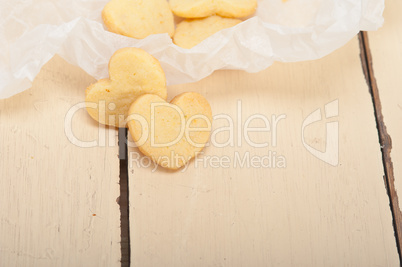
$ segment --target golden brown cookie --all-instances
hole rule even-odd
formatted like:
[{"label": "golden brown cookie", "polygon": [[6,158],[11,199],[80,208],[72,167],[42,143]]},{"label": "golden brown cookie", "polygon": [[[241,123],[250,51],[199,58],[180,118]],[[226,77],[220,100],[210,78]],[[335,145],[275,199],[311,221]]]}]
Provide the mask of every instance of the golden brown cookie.
[{"label": "golden brown cookie", "polygon": [[170,0],[170,6],[174,14],[181,17],[188,18],[200,18],[215,15],[232,18],[237,18],[246,17],[253,14],[257,7],[257,0]]},{"label": "golden brown cookie", "polygon": [[152,34],[167,33],[172,37],[174,33],[174,22],[173,15],[166,0],[111,0],[104,8],[102,12],[102,17],[105,24],[109,31],[130,37],[142,39]]},{"label": "golden brown cookie", "polygon": [[147,94],[140,97],[132,104],[129,110],[129,115],[127,119],[129,129],[134,141],[142,153],[149,157],[157,164],[167,169],[176,170],[182,167],[204,148],[209,139],[210,135],[212,120],[212,112],[209,104],[203,96],[197,93],[191,92],[187,92],[175,97],[169,104],[157,95]]},{"label": "golden brown cookie", "polygon": [[91,117],[103,124],[119,127],[126,127],[125,121],[126,115],[131,104],[141,95],[150,93],[157,95],[163,99],[167,98],[166,78],[158,60],[143,50],[138,48],[123,48],[114,53],[109,62],[109,79],[103,79],[94,84],[90,85],[86,90],[86,102],[87,110]]},{"label": "golden brown cookie", "polygon": [[232,27],[242,22],[242,21],[238,19],[224,18],[217,16],[206,17],[208,18],[198,19],[187,19],[178,24],[176,30],[175,34],[173,38],[174,43],[181,47],[186,48],[191,48],[210,36],[219,31],[228,28]]}]

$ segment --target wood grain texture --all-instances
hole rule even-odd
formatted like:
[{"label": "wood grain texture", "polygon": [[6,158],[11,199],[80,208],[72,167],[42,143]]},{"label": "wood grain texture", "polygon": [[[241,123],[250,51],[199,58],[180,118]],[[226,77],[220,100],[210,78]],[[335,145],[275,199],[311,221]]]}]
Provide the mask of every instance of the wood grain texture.
[{"label": "wood grain texture", "polygon": [[384,14],[385,20],[384,26],[376,32],[371,32],[366,34],[369,47],[369,69],[371,73],[371,83],[375,92],[374,98],[377,103],[377,112],[380,117],[380,133],[384,154],[385,165],[390,192],[390,196],[393,201],[394,216],[400,245],[402,244],[402,214],[400,208],[400,198],[398,198],[402,193],[402,86],[402,28],[402,17],[399,15],[402,10],[402,2],[395,0],[387,0]]},{"label": "wood grain texture", "polygon": [[[84,101],[84,89],[94,80],[81,70],[56,57],[45,66],[35,80],[32,88],[12,98],[0,101],[0,266],[120,266],[120,218],[119,207],[116,200],[119,196],[119,162],[117,145],[91,148],[81,148],[71,143],[65,133],[65,116],[73,105]],[[99,140],[99,128],[82,108],[72,117],[72,130],[77,138],[87,141]],[[111,136],[118,134],[114,130],[107,133]]]},{"label": "wood grain texture", "polygon": [[[204,95],[210,102],[214,115],[226,114],[233,118],[235,145],[219,148],[215,145],[209,146],[199,161],[193,161],[186,171],[173,173],[159,169],[152,173],[153,166],[144,167],[148,161],[138,162],[136,148],[129,148],[130,224],[131,266],[399,266],[399,262],[389,202],[383,180],[384,173],[372,102],[361,67],[358,42],[356,38],[344,47],[323,59],[310,62],[282,64],[278,63],[257,75],[236,71],[219,71],[195,84],[172,86],[168,89],[169,99],[182,92],[195,91]],[[233,161],[236,153],[242,156],[248,153],[252,156],[267,156],[271,153],[271,166],[265,168],[243,167],[215,168],[211,162],[211,156],[226,157]],[[339,141],[339,158],[335,153],[329,158],[336,167],[332,166],[309,153],[302,143],[302,122],[317,109],[321,109],[322,121],[307,126],[304,131],[304,142],[315,149],[325,151],[327,138],[332,142],[328,147]],[[250,133],[250,140],[257,143],[269,142],[269,147],[256,148],[243,138],[238,139],[238,123],[244,124],[252,114],[259,114],[269,119],[271,128],[269,132]],[[326,137],[326,123],[337,123],[338,127],[337,136]],[[215,119],[213,126],[215,130],[230,124],[226,119]],[[228,131],[216,134],[216,141],[222,143],[230,136]],[[333,106],[325,108],[327,103],[338,104],[339,116],[330,117]],[[272,115],[286,117],[278,122],[275,130]],[[250,126],[263,127],[263,120],[254,120]],[[241,119],[236,113],[241,100]],[[277,163],[285,159],[285,167]],[[278,161],[273,163],[273,156]]]}]

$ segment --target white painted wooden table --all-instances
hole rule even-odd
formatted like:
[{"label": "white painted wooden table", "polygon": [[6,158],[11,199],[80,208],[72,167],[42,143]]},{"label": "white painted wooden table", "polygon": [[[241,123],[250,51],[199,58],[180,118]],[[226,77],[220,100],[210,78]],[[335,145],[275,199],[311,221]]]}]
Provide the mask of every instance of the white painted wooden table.
[{"label": "white painted wooden table", "polygon": [[[119,161],[117,130],[99,128],[82,109],[77,109],[69,124],[69,110],[84,100],[84,88],[94,80],[79,69],[56,57],[43,68],[30,90],[0,103],[0,266],[196,266],[400,266],[398,247],[401,240],[402,221],[397,195],[402,189],[402,98],[401,77],[402,53],[401,0],[386,0],[385,26],[377,32],[361,34],[346,45],[323,59],[309,62],[277,64],[255,75],[237,71],[219,71],[197,83],[169,87],[169,98],[188,90],[200,92],[210,101],[214,115],[225,114],[233,118],[234,146],[217,147],[230,137],[228,131],[217,132],[211,140],[217,142],[205,149],[205,154],[182,172],[168,172],[138,165],[136,148],[128,148],[127,162]],[[250,127],[263,127],[265,117],[270,124],[270,131],[249,133],[250,141],[236,131],[254,114],[260,114],[260,119],[252,120]],[[247,156],[265,157],[266,167],[239,166],[239,159]],[[98,141],[97,145],[85,148],[73,144],[71,132],[80,141]],[[222,116],[214,121],[214,130],[230,125]],[[215,159],[229,158],[230,163],[216,168]],[[305,120],[312,114],[322,114],[313,124]],[[129,187],[125,187],[126,179],[119,185],[120,175],[123,179],[128,171]],[[260,149],[249,142],[270,144]],[[125,201],[129,201],[129,218],[125,210]],[[328,151],[327,156],[316,151]]]}]

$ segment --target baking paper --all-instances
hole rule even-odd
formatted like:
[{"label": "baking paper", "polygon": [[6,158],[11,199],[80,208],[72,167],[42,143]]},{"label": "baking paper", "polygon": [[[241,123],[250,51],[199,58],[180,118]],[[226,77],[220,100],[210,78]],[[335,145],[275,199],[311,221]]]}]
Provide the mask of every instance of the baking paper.
[{"label": "baking paper", "polygon": [[28,89],[43,65],[57,53],[72,65],[77,65],[96,79],[108,77],[107,65],[111,56],[117,49],[125,47],[139,47],[150,53],[159,60],[166,74],[169,85],[193,82],[200,80],[218,69],[234,69],[257,72],[269,67],[274,61],[289,62],[317,59],[329,54],[349,41],[361,30],[369,31],[378,29],[383,23],[382,13],[384,8],[384,0],[260,0],[256,14],[235,27],[220,31],[191,49],[184,49],[175,45],[167,34],[152,35],[142,40],[127,37],[108,32],[102,23],[101,12],[108,0],[0,0],[0,98],[7,98]]}]

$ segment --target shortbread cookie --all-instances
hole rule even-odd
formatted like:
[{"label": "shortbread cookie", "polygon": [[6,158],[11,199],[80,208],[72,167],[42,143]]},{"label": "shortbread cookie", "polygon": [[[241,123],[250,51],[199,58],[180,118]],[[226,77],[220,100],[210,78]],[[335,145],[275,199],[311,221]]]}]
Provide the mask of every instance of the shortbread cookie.
[{"label": "shortbread cookie", "polygon": [[246,17],[253,14],[257,7],[257,0],[170,0],[170,6],[174,14],[181,17],[188,18],[200,18],[209,16],[214,15],[219,15],[225,17],[233,18],[237,18]]},{"label": "shortbread cookie", "polygon": [[156,95],[148,94],[140,97],[131,105],[127,122],[132,137],[142,153],[149,157],[160,166],[173,170],[179,169],[192,159],[199,152],[204,148],[209,139],[210,135],[212,120],[212,112],[209,104],[203,96],[197,93],[191,92],[176,96],[169,104],[163,99]]},{"label": "shortbread cookie", "polygon": [[219,16],[212,16],[207,18],[201,19],[187,19],[178,24],[176,30],[174,37],[173,36],[174,43],[181,47],[186,48],[191,48],[210,36],[219,31],[223,29],[231,27],[236,25],[242,21],[238,19],[223,18]]},{"label": "shortbread cookie", "polygon": [[162,33],[167,33],[172,37],[174,33],[174,17],[166,0],[111,0],[104,8],[102,12],[102,17],[105,24],[109,31],[130,37],[141,39],[147,37],[148,35]]},{"label": "shortbread cookie", "polygon": [[166,78],[158,60],[143,50],[138,48],[123,48],[114,53],[109,62],[109,79],[103,79],[94,84],[90,85],[86,90],[86,102],[87,110],[91,117],[103,124],[119,127],[126,127],[125,122],[125,117],[130,106],[139,96],[149,93],[157,95],[163,99],[167,98]]}]

